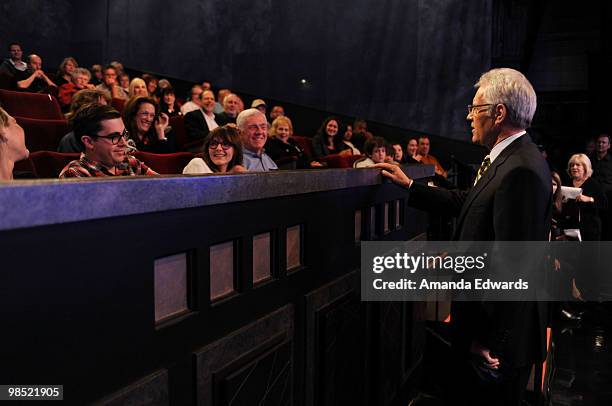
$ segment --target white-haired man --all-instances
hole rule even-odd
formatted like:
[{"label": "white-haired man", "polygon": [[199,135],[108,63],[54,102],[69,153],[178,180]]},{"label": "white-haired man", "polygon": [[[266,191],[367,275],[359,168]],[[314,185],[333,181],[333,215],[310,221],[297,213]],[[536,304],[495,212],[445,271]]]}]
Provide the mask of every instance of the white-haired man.
[{"label": "white-haired man", "polygon": [[[378,164],[384,175],[410,190],[410,204],[423,209],[458,216],[455,238],[462,241],[547,241],[550,229],[552,200],[551,177],[547,164],[525,130],[529,127],[536,109],[536,94],[526,77],[515,69],[501,68],[484,73],[475,85],[477,91],[468,110],[467,120],[471,122],[473,142],[485,146],[490,152],[485,158],[478,172],[473,187],[466,191],[447,190],[414,183],[396,165]],[[528,300],[518,302],[452,302],[453,354],[454,381],[450,395],[454,404],[469,405],[520,405],[532,365],[540,366],[545,354],[546,304]]]},{"label": "white-haired man", "polygon": [[244,148],[243,155],[243,161],[244,165],[248,171],[259,172],[279,169],[276,164],[264,151],[264,147],[266,143],[268,134],[268,125],[266,117],[262,112],[254,108],[242,111],[237,118],[237,126],[240,131],[242,143]]}]

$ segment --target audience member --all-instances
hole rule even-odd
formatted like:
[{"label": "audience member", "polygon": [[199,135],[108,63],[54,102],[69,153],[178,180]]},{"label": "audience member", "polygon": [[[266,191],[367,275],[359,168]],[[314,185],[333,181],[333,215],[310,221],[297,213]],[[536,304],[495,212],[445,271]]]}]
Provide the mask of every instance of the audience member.
[{"label": "audience member", "polygon": [[124,91],[125,92],[129,94],[130,78],[128,74],[124,72],[122,72],[119,76],[119,84],[120,86]]},{"label": "audience member", "polygon": [[202,88],[202,90],[212,90],[212,84],[208,81],[203,81],[201,86]]},{"label": "audience member", "polygon": [[386,144],[385,140],[381,137],[374,137],[367,141],[365,145],[365,149],[366,157],[359,160],[354,163],[354,168],[364,168],[372,166],[378,163],[384,163],[386,158]]},{"label": "audience member", "polygon": [[153,96],[156,92],[158,85],[158,80],[155,76],[151,74],[146,73],[142,75],[142,79],[145,81],[147,87],[148,95]]},{"label": "audience member", "polygon": [[169,118],[166,113],[160,112],[159,106],[152,97],[138,96],[129,100],[126,104],[123,113],[123,119],[127,129],[130,146],[134,146],[139,151],[158,153],[172,153],[176,150],[175,146],[174,135],[169,126]]},{"label": "audience member", "polygon": [[138,96],[143,96],[147,97],[149,96],[146,84],[144,80],[140,78],[136,77],[130,83],[128,89],[128,94],[131,99]]},{"label": "audience member", "polygon": [[55,82],[59,88],[60,87],[65,84],[72,83],[72,76],[74,72],[78,67],[77,61],[72,57],[65,57],[62,61],[58,69],[57,73],[55,77]]},{"label": "audience member", "polygon": [[[599,183],[591,177],[593,172],[590,160],[585,154],[575,154],[570,159],[568,163],[567,171],[571,179],[573,187],[582,189],[582,193],[573,201],[569,201],[565,203],[563,208],[566,221],[564,228],[576,228],[580,229],[581,237],[583,241],[596,241],[600,240],[602,227],[600,215],[600,211],[607,208],[607,199],[604,192]],[[568,224],[571,222],[575,224]]]},{"label": "audience member", "polygon": [[111,66],[116,69],[117,77],[119,77],[124,71],[124,67],[122,63],[118,61],[113,61],[108,64]]},{"label": "audience member", "polygon": [[395,143],[391,145],[393,149],[393,160],[398,163],[403,163],[405,162],[402,145],[398,143]]},{"label": "audience member", "polygon": [[584,152],[592,161],[593,159],[592,158],[594,157],[596,150],[596,143],[595,138],[591,137],[589,137],[585,142],[584,148]]},{"label": "audience member", "polygon": [[252,102],[251,107],[251,108],[255,108],[259,110],[265,115],[266,115],[267,111],[267,106],[264,100],[260,99],[256,99]]},{"label": "audience member", "polygon": [[363,151],[365,147],[366,142],[374,136],[367,129],[367,123],[364,119],[360,118],[356,118],[353,123],[353,133],[352,142],[355,146],[355,147],[361,151]]},{"label": "audience member", "polygon": [[[84,105],[94,103],[105,105],[110,105],[111,100],[109,94],[104,91],[96,89],[85,89],[79,91],[73,96],[69,112],[65,115],[67,120],[70,122],[78,110]],[[58,152],[65,153],[77,153],[84,152],[84,146],[75,136],[74,131],[71,131],[63,136],[58,145]]]},{"label": "audience member", "polygon": [[97,104],[88,104],[79,109],[72,120],[75,135],[82,144],[84,151],[78,160],[71,161],[60,173],[59,178],[82,177],[127,176],[150,175],[158,174],[127,152],[127,133],[120,114],[110,106]]},{"label": "audience member", "polygon": [[5,89],[14,90],[16,85],[16,77],[18,72],[25,72],[28,66],[22,59],[23,54],[21,46],[19,43],[11,43],[8,48],[9,52],[9,58],[5,59],[0,66],[0,88]]},{"label": "audience member", "polygon": [[91,83],[96,86],[102,83],[103,77],[102,66],[98,64],[94,64],[91,68],[91,75],[92,73]]},{"label": "audience member", "polygon": [[191,89],[190,100],[185,103],[181,106],[181,113],[184,115],[192,111],[199,110],[201,106],[200,101],[201,96],[204,90],[202,86],[195,84]]},{"label": "audience member", "polygon": [[352,142],[353,133],[352,126],[350,124],[346,126],[343,136],[342,140],[343,144],[344,144],[349,147],[352,152],[353,155],[361,155],[361,151],[357,148],[356,148]]},{"label": "audience member", "polygon": [[416,159],[420,161],[423,164],[430,164],[435,166],[435,173],[445,178],[448,176],[447,170],[446,172],[437,159],[437,158],[429,154],[430,148],[430,141],[428,136],[423,135],[418,138],[418,146],[417,155]]},{"label": "audience member", "polygon": [[14,163],[28,158],[29,152],[25,144],[25,138],[23,129],[17,124],[16,120],[0,107],[0,181],[7,181],[13,179],[13,173]]},{"label": "audience member", "polygon": [[104,68],[103,73],[103,82],[95,88],[107,91],[111,96],[111,98],[118,99],[127,100],[128,97],[126,93],[120,86],[118,82],[118,76],[116,68],[110,65],[109,65]]},{"label": "audience member", "polygon": [[264,151],[268,133],[268,125],[266,117],[259,110],[251,108],[243,111],[238,116],[236,122],[239,130],[244,149],[243,154],[243,159],[244,165],[248,171],[260,172],[278,169],[276,164]]},{"label": "audience member", "polygon": [[162,89],[160,107],[161,107],[161,111],[171,117],[182,115],[181,110],[180,112],[180,107],[176,99],[175,93],[173,87]]},{"label": "audience member", "polygon": [[273,122],[269,132],[269,138],[265,145],[265,152],[278,164],[292,160],[295,161],[295,167],[298,169],[304,169],[324,166],[319,162],[315,161],[310,157],[308,157],[293,138],[293,129],[291,120],[285,116],[279,116]]},{"label": "audience member", "polygon": [[340,153],[342,151],[347,151],[346,154],[351,154],[351,148],[342,142],[341,137],[338,137],[339,127],[339,120],[334,117],[329,117],[325,119],[312,140],[314,158],[318,160],[327,155]]},{"label": "audience member", "polygon": [[62,111],[65,112],[69,110],[73,96],[79,91],[85,89],[92,89],[96,87],[89,83],[91,76],[90,72],[85,68],[75,68],[71,76],[71,82],[62,84],[59,88],[58,93],[58,99],[62,107]]},{"label": "audience member", "polygon": [[16,87],[20,90],[35,93],[51,93],[55,94],[57,91],[57,87],[55,83],[49,79],[42,69],[42,60],[38,55],[32,54],[27,57],[27,64],[28,68],[23,72],[18,71],[16,75],[17,85]]},{"label": "audience member", "polygon": [[270,116],[270,120],[273,122],[277,117],[286,115],[283,107],[279,105],[276,105],[271,108],[269,116]]},{"label": "audience member", "polygon": [[194,157],[183,170],[183,174],[193,174],[224,173],[228,172],[233,173],[247,172],[243,165],[243,151],[238,130],[234,127],[230,125],[218,127],[213,130],[206,136],[202,150],[203,158]]},{"label": "audience member", "polygon": [[235,93],[231,93],[224,97],[223,104],[224,111],[216,116],[216,120],[219,125],[224,125],[228,123],[236,123],[237,117],[241,110],[240,109],[241,99]]},{"label": "audience member", "polygon": [[224,106],[223,104],[226,96],[232,93],[230,89],[219,89],[217,97],[217,101],[215,105],[214,112],[216,115],[220,114],[225,111],[224,110]]},{"label": "audience member", "polygon": [[607,134],[601,134],[597,137],[596,148],[596,154],[594,154],[593,171],[593,178],[598,181],[606,192],[612,190],[612,158],[609,153],[610,145],[610,136]]},{"label": "audience member", "polygon": [[199,103],[202,107],[190,112],[185,115],[184,120],[186,134],[190,139],[195,140],[201,139],[206,137],[208,133],[219,126],[216,120],[216,116],[213,112],[215,103],[214,94],[211,90],[206,90],[200,94],[201,99],[200,99]]}]

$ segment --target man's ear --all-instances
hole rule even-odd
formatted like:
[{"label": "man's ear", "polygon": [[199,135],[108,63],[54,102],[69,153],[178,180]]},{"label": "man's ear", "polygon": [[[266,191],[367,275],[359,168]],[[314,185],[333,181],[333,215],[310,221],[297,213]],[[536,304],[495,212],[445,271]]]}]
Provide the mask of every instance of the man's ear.
[{"label": "man's ear", "polygon": [[89,136],[85,135],[81,137],[81,141],[82,141],[85,147],[85,149],[93,149],[93,138]]},{"label": "man's ear", "polygon": [[506,120],[508,113],[508,111],[506,105],[502,104],[497,104],[495,107],[494,114],[495,120],[495,124],[500,124]]}]

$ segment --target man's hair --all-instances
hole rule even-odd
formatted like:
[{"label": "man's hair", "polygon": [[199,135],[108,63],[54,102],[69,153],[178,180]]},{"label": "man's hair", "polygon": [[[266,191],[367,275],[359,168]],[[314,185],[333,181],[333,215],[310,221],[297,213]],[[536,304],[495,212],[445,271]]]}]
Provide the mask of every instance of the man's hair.
[{"label": "man's hair", "polygon": [[508,68],[500,68],[490,70],[482,75],[474,87],[482,90],[483,98],[486,103],[497,104],[503,104],[507,107],[509,123],[514,127],[524,129],[529,127],[535,113],[537,105],[537,99],[536,94],[531,84],[525,76],[520,72],[516,70]]},{"label": "man's hair", "polygon": [[70,111],[66,115],[66,119],[70,121],[74,116],[76,112],[85,104],[98,103],[100,98],[104,98],[109,106],[111,102],[110,94],[106,91],[101,90],[97,89],[84,89],[77,92],[73,97],[70,107]]},{"label": "man's hair", "polygon": [[8,127],[9,117],[8,113],[1,107],[0,108],[0,128],[3,128]]},{"label": "man's hair", "polygon": [[227,171],[231,170],[236,165],[243,165],[243,150],[242,143],[239,136],[238,131],[233,125],[225,125],[223,126],[217,127],[208,134],[205,138],[202,151],[203,158],[206,163],[213,172],[218,172],[218,167],[214,163],[210,157],[210,153],[209,146],[213,140],[218,140],[225,141],[232,145],[233,149],[234,149],[233,156],[227,167]]},{"label": "man's hair", "polygon": [[367,121],[365,119],[361,118],[358,117],[357,119],[356,117],[353,123],[353,128],[355,128],[356,127],[358,123],[365,123],[367,127]]},{"label": "man's hair", "polygon": [[20,43],[16,42],[13,42],[8,45],[8,49],[10,52],[11,47],[15,46],[19,46],[21,50],[22,48],[22,47]]},{"label": "man's hair", "polygon": [[595,140],[599,140],[597,139],[604,137],[608,138],[608,142],[611,143],[611,138],[609,134],[605,133],[602,133],[598,135]]},{"label": "man's hair", "polygon": [[104,67],[102,71],[103,73],[110,69],[111,69],[116,73],[114,74],[118,74],[118,72],[115,66],[109,64]]},{"label": "man's hair", "polygon": [[[28,65],[30,63],[32,58],[35,57],[39,57],[39,58],[41,57],[36,54],[29,54],[31,55],[27,55],[26,59],[25,57],[25,61]],[[41,59],[42,61],[42,58]]]},{"label": "man's hair", "polygon": [[205,94],[207,93],[211,93],[213,96],[213,100],[215,97],[214,92],[211,90],[203,90],[203,92],[199,94],[198,98],[199,100],[203,100]]},{"label": "man's hair", "polygon": [[102,128],[102,121],[119,118],[121,118],[121,114],[111,106],[97,103],[84,104],[78,111],[77,111],[72,119],[72,125],[75,136],[83,150],[85,149],[81,137],[87,135],[92,136],[96,136]]},{"label": "man's hair", "polygon": [[239,113],[236,120],[236,124],[238,128],[242,131],[246,129],[245,127],[247,119],[254,116],[258,115],[262,115],[265,117],[262,112],[257,109],[253,108],[249,108]]},{"label": "man's hair", "polygon": [[379,148],[387,148],[386,145],[387,145],[383,137],[373,137],[373,138],[367,141],[365,145],[365,149],[366,155],[370,157],[373,153],[374,149]]},{"label": "man's hair", "polygon": [[425,139],[430,140],[429,136],[427,135],[419,135],[417,139],[417,143],[419,143],[421,139]]}]

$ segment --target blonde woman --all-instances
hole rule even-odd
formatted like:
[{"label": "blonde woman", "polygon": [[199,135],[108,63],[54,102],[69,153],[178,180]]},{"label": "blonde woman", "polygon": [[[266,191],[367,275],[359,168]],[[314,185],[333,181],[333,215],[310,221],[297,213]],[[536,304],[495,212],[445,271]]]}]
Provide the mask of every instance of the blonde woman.
[{"label": "blonde woman", "polygon": [[148,97],[149,95],[146,84],[144,80],[140,78],[133,78],[129,85],[128,93],[130,98],[138,96],[143,96]]},{"label": "blonde woman", "polygon": [[285,116],[279,116],[273,122],[269,131],[270,136],[265,146],[265,151],[279,166],[295,160],[297,169],[303,169],[323,166],[320,162],[315,161],[308,157],[293,138],[293,129],[291,120]]}]

